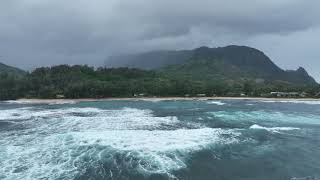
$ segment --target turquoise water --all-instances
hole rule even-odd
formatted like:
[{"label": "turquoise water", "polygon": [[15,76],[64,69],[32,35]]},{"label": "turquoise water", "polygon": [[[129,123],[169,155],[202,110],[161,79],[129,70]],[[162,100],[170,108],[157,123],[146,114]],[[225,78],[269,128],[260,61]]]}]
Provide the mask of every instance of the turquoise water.
[{"label": "turquoise water", "polygon": [[281,102],[244,100],[225,100],[217,101],[210,100],[206,101],[118,101],[84,102],[72,104],[23,104],[13,101],[0,103],[0,179],[8,180],[25,179],[50,179],[54,180],[71,179],[80,180],[93,179],[128,179],[132,180],[153,179],[218,180],[319,180],[320,174],[320,102],[314,101],[285,101]]}]

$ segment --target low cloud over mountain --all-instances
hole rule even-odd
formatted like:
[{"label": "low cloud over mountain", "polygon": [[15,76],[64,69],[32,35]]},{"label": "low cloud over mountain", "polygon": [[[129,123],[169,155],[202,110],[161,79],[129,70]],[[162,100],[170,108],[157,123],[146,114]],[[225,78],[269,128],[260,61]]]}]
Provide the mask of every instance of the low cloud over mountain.
[{"label": "low cloud over mountain", "polygon": [[108,56],[125,53],[133,53],[152,50],[167,49],[191,49],[204,45],[214,47],[235,44],[252,46],[262,50],[268,54],[277,64],[286,69],[292,69],[302,65],[319,80],[320,76],[318,67],[320,56],[317,49],[320,39],[318,35],[320,31],[320,2],[312,0],[265,0],[261,1],[247,0],[240,1],[228,0],[224,1],[210,0],[189,1],[177,0],[138,0],[134,1],[126,0],[111,0],[107,1],[97,0],[88,1],[84,0],[12,0],[0,2],[0,48],[1,62],[27,69],[43,65],[62,64],[60,63],[101,65]]}]

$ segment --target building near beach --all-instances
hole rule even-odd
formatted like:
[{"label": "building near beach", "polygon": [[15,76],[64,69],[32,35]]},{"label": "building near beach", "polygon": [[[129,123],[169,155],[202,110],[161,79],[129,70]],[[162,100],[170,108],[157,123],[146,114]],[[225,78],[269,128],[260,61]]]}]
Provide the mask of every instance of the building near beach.
[{"label": "building near beach", "polygon": [[272,92],[269,94],[273,97],[285,97],[290,98],[291,96],[291,98],[306,97],[308,94],[304,92],[303,93],[295,92]]}]

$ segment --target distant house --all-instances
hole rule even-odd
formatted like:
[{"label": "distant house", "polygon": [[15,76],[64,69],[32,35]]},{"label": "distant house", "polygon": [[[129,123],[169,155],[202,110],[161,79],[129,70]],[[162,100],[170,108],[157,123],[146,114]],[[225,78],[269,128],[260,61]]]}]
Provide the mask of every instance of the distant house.
[{"label": "distant house", "polygon": [[267,93],[264,93],[260,94],[260,97],[271,97],[271,96],[270,92],[269,94]]},{"label": "distant house", "polygon": [[56,97],[58,99],[64,99],[66,97],[62,94],[57,94]]},{"label": "distant house", "polygon": [[298,92],[271,92],[270,95],[274,97],[285,97],[289,98],[292,97],[290,98],[297,97],[301,97],[301,94]]},{"label": "distant house", "polygon": [[238,93],[234,93],[230,92],[226,94],[226,96],[231,97],[237,97],[241,95]]},{"label": "distant house", "polygon": [[198,97],[206,97],[206,94],[199,94],[195,95]]},{"label": "distant house", "polygon": [[143,97],[147,95],[143,93],[136,94],[136,93],[132,96],[137,97]]},{"label": "distant house", "polygon": [[276,97],[282,97],[284,95],[283,92],[271,92],[270,95]]},{"label": "distant house", "polygon": [[285,95],[288,97],[301,97],[301,94],[298,92],[290,92]]},{"label": "distant house", "polygon": [[309,94],[305,92],[302,92],[300,95],[300,97],[304,98],[309,96]]}]

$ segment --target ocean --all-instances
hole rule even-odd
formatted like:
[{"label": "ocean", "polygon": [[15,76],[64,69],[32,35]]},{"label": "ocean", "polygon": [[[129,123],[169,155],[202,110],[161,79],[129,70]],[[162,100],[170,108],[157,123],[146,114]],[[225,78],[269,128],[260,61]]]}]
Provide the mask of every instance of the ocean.
[{"label": "ocean", "polygon": [[72,180],[139,180],[150,179],[155,180],[170,179],[193,180],[320,180],[320,101],[288,101],[254,100],[168,100],[158,101],[136,100],[124,100],[120,101],[102,101],[92,102],[37,104],[23,103],[16,101],[0,102],[0,180]]}]

